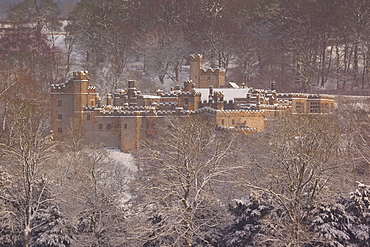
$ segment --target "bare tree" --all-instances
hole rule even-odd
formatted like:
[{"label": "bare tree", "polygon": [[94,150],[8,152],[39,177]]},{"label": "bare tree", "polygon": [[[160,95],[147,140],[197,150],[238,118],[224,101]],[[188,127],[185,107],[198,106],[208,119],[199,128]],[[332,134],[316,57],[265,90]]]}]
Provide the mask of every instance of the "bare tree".
[{"label": "bare tree", "polygon": [[77,4],[75,9],[70,16],[70,24],[68,28],[69,34],[69,41],[72,41],[84,60],[82,66],[85,69],[91,71],[90,75],[92,80],[100,81],[101,85],[98,85],[103,93],[112,92],[116,90],[124,72],[129,57],[133,39],[136,33],[136,27],[130,22],[129,3],[126,1],[114,1],[110,0],[98,1],[82,1]]},{"label": "bare tree", "polygon": [[189,53],[189,43],[186,39],[185,33],[182,32],[180,28],[172,27],[155,26],[151,31],[147,31],[143,36],[138,39],[137,45],[141,50],[141,54],[144,58],[145,67],[147,68],[149,73],[156,75],[161,83],[164,84],[165,78],[168,77],[174,82],[178,82],[180,70],[186,59]]},{"label": "bare tree", "polygon": [[11,7],[7,10],[8,14],[8,18],[14,22],[21,25],[28,24],[35,28],[39,34],[43,30],[41,29],[46,28],[50,30],[54,30],[60,27],[60,23],[58,21],[59,8],[58,7],[54,0],[24,0]]},{"label": "bare tree", "polygon": [[[272,227],[270,234],[265,240],[284,246],[299,246],[310,241],[313,236],[307,229],[307,224],[310,208],[323,198],[330,200],[328,190],[340,191],[334,177],[339,176],[342,165],[340,158],[340,143],[339,126],[334,117],[327,115],[288,115],[277,121],[274,127],[263,142],[259,142],[259,148],[253,151],[259,168],[263,172],[257,181],[249,181],[249,187],[255,190],[267,192],[273,197],[276,214],[272,214],[267,224]],[[337,194],[331,193],[332,197]],[[259,153],[258,149],[263,151]],[[261,160],[264,156],[265,160]]]},{"label": "bare tree", "polygon": [[[125,156],[117,151],[109,151],[98,145],[88,142],[79,136],[75,135],[65,141],[61,146],[57,164],[53,169],[54,179],[53,189],[56,195],[62,211],[75,227],[77,231],[74,246],[89,246],[93,245],[102,246],[110,245],[117,246],[124,243],[126,238],[125,210],[125,203],[129,197],[127,185],[132,178],[136,168],[128,168],[129,158]],[[112,158],[115,154],[120,158]]]},{"label": "bare tree", "polygon": [[138,195],[137,199],[140,203],[139,221],[135,216],[133,221],[136,225],[133,235],[139,235],[139,239],[150,244],[170,244],[174,246],[191,246],[197,242],[205,245],[210,244],[207,240],[206,231],[216,226],[226,218],[220,217],[222,209],[219,198],[225,198],[218,193],[222,187],[226,187],[231,184],[229,176],[235,174],[240,167],[236,165],[233,154],[234,148],[234,143],[229,133],[217,132],[214,125],[210,125],[204,118],[197,116],[190,116],[185,118],[175,117],[166,119],[163,125],[168,127],[161,129],[158,138],[149,140],[145,144],[141,154],[145,157],[140,163],[137,181]]},{"label": "bare tree", "polygon": [[349,167],[352,178],[350,180],[352,186],[358,181],[362,181],[365,183],[369,183],[368,176],[370,171],[369,168],[370,156],[369,158],[370,149],[369,142],[370,144],[369,135],[369,116],[368,99],[360,97],[347,97],[338,97],[338,105],[336,113],[336,116],[341,124],[341,136],[344,137],[342,145],[344,150],[348,156],[348,164],[352,164]]},{"label": "bare tree", "polygon": [[9,113],[9,120],[12,124],[8,126],[8,138],[1,143],[3,158],[8,173],[12,175],[12,187],[7,189],[8,194],[5,198],[11,211],[19,225],[17,226],[21,229],[23,236],[23,246],[28,246],[33,229],[35,229],[35,219],[40,210],[51,200],[53,200],[48,192],[48,181],[47,168],[55,146],[52,142],[49,129],[47,123],[47,111],[40,109],[30,102],[22,101],[24,102],[14,102],[11,106]]}]

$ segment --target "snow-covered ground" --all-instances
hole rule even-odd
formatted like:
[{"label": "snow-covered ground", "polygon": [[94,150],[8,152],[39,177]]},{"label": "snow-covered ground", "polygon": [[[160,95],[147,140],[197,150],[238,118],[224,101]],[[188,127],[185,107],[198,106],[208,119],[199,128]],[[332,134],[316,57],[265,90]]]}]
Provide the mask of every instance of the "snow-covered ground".
[{"label": "snow-covered ground", "polygon": [[119,151],[121,150],[117,149],[107,149],[109,153],[111,158],[115,161],[120,163],[131,172],[137,173],[137,167],[134,163],[133,155],[125,153]]},{"label": "snow-covered ground", "polygon": [[137,172],[137,167],[131,154],[122,153],[119,149],[107,149],[109,153],[109,156],[112,160],[112,165],[108,168],[107,174],[109,177],[103,182],[107,188],[112,188],[118,196],[119,200],[119,204],[123,207],[127,206],[127,202],[133,197],[129,192],[129,184],[134,178]]}]

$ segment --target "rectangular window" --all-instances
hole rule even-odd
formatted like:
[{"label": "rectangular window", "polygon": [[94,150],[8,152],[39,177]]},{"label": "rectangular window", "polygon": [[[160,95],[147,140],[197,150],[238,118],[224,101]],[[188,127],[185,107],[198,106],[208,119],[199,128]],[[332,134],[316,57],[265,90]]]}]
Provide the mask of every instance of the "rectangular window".
[{"label": "rectangular window", "polygon": [[58,128],[58,133],[61,134],[62,132],[62,128]]},{"label": "rectangular window", "polygon": [[107,124],[106,127],[106,129],[111,129],[112,127],[112,125],[111,124]]},{"label": "rectangular window", "polygon": [[103,129],[103,124],[99,124],[99,129]]},{"label": "rectangular window", "polygon": [[91,100],[90,102],[90,106],[94,106],[95,105],[94,100]]},{"label": "rectangular window", "polygon": [[57,117],[58,120],[62,120],[62,114],[58,114]]},{"label": "rectangular window", "polygon": [[57,102],[57,106],[62,106],[62,100],[58,100]]},{"label": "rectangular window", "polygon": [[224,119],[222,119],[221,122],[222,125],[224,125]]},{"label": "rectangular window", "polygon": [[299,113],[301,112],[301,103],[300,102],[296,102],[296,112]]},{"label": "rectangular window", "polygon": [[91,118],[89,113],[87,116],[87,120],[90,120]]},{"label": "rectangular window", "polygon": [[235,124],[235,120],[233,118],[232,120],[232,125],[234,125]]},{"label": "rectangular window", "polygon": [[127,124],[124,124],[124,128],[127,129]]},{"label": "rectangular window", "polygon": [[310,105],[310,113],[320,113],[320,103],[318,102],[311,102]]}]

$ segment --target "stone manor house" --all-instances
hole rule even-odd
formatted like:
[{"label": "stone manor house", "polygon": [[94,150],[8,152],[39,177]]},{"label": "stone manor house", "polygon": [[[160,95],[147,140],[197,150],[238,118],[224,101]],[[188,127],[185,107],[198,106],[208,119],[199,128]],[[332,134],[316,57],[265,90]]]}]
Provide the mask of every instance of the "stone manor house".
[{"label": "stone manor house", "polygon": [[329,112],[334,108],[335,98],[331,95],[293,94],[295,93],[283,94],[277,93],[275,89],[275,83],[271,83],[271,88],[267,90],[249,88],[232,83],[225,84],[225,69],[202,69],[202,55],[190,55],[190,80],[184,82],[182,86],[176,86],[168,92],[158,90],[155,95],[145,95],[136,89],[136,81],[129,81],[126,89],[107,95],[106,102],[102,102],[94,86],[90,85],[88,72],[74,72],[72,77],[67,83],[51,85],[51,126],[55,139],[61,139],[69,135],[72,129],[79,129],[85,137],[102,143],[108,147],[117,147],[124,152],[129,152],[140,147],[140,140],[157,134],[157,126],[161,125],[167,116],[181,116],[185,117],[194,114],[204,116],[208,121],[212,121],[221,129],[244,131],[244,132],[261,131],[265,128],[268,121],[286,111],[294,113],[324,113]]}]

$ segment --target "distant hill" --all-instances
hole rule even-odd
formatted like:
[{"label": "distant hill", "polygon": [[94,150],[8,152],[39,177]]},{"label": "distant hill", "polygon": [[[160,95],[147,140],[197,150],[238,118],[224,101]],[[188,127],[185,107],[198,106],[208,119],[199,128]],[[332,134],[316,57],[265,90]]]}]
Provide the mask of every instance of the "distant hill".
[{"label": "distant hill", "polygon": [[[80,0],[56,0],[56,2],[59,6],[61,11],[61,17],[65,17],[67,14],[75,5]],[[0,19],[4,19],[6,18],[6,14],[5,13],[6,9],[9,5],[13,5],[18,3],[22,1],[23,0],[0,0]]]}]

